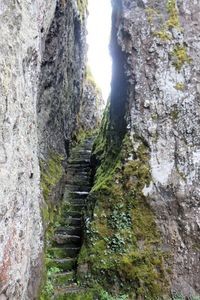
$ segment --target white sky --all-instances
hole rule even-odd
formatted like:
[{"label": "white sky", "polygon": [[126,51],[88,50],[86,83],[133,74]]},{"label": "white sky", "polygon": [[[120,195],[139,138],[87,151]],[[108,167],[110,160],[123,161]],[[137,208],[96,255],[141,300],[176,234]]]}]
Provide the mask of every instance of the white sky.
[{"label": "white sky", "polygon": [[87,28],[88,32],[87,41],[89,47],[88,52],[88,64],[90,67],[94,77],[97,84],[101,89],[103,94],[104,99],[107,100],[110,93],[111,69],[111,59],[108,48],[110,39],[111,23],[111,0],[88,0],[88,6],[89,14]]}]

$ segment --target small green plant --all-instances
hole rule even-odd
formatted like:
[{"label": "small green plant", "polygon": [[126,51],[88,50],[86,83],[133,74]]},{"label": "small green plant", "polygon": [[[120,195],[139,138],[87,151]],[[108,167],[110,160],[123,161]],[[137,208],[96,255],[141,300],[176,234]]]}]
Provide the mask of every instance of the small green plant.
[{"label": "small green plant", "polygon": [[121,229],[130,228],[132,226],[132,222],[131,217],[129,212],[120,211],[118,210],[114,210],[110,216],[108,223],[111,228],[120,230]]},{"label": "small green plant", "polygon": [[78,8],[80,14],[81,22],[83,21],[84,17],[87,7],[88,1],[86,0],[77,0]]},{"label": "small green plant", "polygon": [[173,121],[174,119],[174,121],[178,119],[179,113],[180,112],[176,109],[172,111],[171,111],[170,115],[172,119]]},{"label": "small green plant", "polygon": [[177,9],[176,4],[176,0],[168,0],[167,3],[167,11],[169,15],[169,18],[167,22],[167,25],[169,29],[174,28],[178,28],[179,30],[180,26],[180,23]]},{"label": "small green plant", "polygon": [[186,86],[182,83],[177,83],[175,86],[175,88],[179,91],[183,91],[185,87]]},{"label": "small green plant", "polygon": [[45,287],[44,285],[44,290],[43,295],[40,299],[40,300],[45,299],[47,299],[52,296],[54,288],[52,283],[51,280],[48,279],[46,282]]},{"label": "small green plant", "polygon": [[164,41],[168,41],[171,40],[172,37],[171,36],[166,30],[167,29],[163,29],[159,31],[157,31],[153,33],[154,35],[155,36],[159,38]]},{"label": "small green plant", "polygon": [[149,23],[152,23],[154,18],[160,16],[160,12],[154,9],[149,7],[150,8],[146,8],[145,11],[147,15],[147,19]]},{"label": "small green plant", "polygon": [[62,270],[60,268],[56,267],[53,267],[49,268],[47,272],[47,276],[49,277],[53,274],[60,273]]},{"label": "small green plant", "polygon": [[104,291],[102,291],[100,295],[100,299],[103,300],[127,300],[128,298],[128,296],[126,295],[122,295],[118,297],[114,297],[109,294],[108,292]]},{"label": "small green plant", "polygon": [[125,237],[121,237],[120,234],[117,233],[115,234],[111,237],[108,240],[107,248],[112,251],[118,253],[123,253],[124,251],[124,247],[125,249],[126,242],[124,238]]},{"label": "small green plant", "polygon": [[191,62],[191,58],[190,57],[187,53],[186,47],[182,45],[178,44],[174,47],[174,48],[171,54],[172,58],[172,63],[178,72],[179,71],[180,71],[184,64],[189,64]]}]

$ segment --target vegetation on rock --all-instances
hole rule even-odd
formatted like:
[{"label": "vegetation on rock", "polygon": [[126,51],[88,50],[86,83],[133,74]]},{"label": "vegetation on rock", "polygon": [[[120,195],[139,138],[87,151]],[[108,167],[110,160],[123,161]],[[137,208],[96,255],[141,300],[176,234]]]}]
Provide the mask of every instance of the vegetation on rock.
[{"label": "vegetation on rock", "polygon": [[56,225],[56,219],[57,221],[60,214],[61,209],[59,201],[56,203],[52,202],[50,198],[53,191],[57,186],[60,182],[62,178],[64,173],[64,169],[62,165],[63,157],[59,154],[53,151],[49,151],[49,158],[47,162],[40,160],[41,178],[41,187],[43,192],[43,196],[45,201],[43,204],[42,211],[44,226],[46,230],[45,235],[45,247],[44,260],[45,266],[44,273],[43,286],[40,297],[41,300],[48,299],[53,291],[53,285],[51,279],[51,274],[58,272],[58,268],[48,267],[48,262],[47,253],[48,247]]},{"label": "vegetation on rock", "polygon": [[[93,153],[99,163],[95,178],[95,182],[90,197],[89,210],[87,214],[86,225],[86,239],[79,258],[79,265],[87,265],[88,273],[79,272],[81,282],[85,282],[91,293],[96,283],[104,290],[111,291],[113,296],[127,295],[133,299],[140,297],[148,297],[148,299],[156,299],[166,293],[168,285],[165,272],[165,261],[168,257],[168,253],[161,251],[161,239],[154,220],[154,216],[143,193],[143,188],[150,183],[151,179],[148,162],[149,158],[148,147],[140,137],[136,136],[132,137],[127,134],[121,142],[121,146],[115,148],[110,133],[109,110],[109,105],[104,115],[103,123],[99,134],[96,140]],[[131,145],[136,145],[135,150]]]},{"label": "vegetation on rock", "polygon": [[85,13],[86,13],[88,2],[88,0],[77,0],[78,8],[80,15],[81,21],[83,21]]}]

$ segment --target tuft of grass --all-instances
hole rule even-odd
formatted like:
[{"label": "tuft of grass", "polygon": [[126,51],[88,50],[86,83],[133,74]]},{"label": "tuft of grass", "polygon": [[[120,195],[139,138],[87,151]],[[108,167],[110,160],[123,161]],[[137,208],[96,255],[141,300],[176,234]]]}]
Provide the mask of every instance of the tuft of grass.
[{"label": "tuft of grass", "polygon": [[77,0],[78,9],[80,14],[81,22],[83,21],[85,14],[87,10],[88,0]]},{"label": "tuft of grass", "polygon": [[171,53],[172,59],[172,63],[178,72],[179,71],[180,71],[182,67],[186,64],[190,64],[191,63],[191,59],[189,55],[187,53],[186,47],[180,44],[176,44],[178,45],[175,45],[173,51]]},{"label": "tuft of grass", "polygon": [[175,88],[179,91],[184,91],[185,87],[184,83],[177,83],[175,86]]}]

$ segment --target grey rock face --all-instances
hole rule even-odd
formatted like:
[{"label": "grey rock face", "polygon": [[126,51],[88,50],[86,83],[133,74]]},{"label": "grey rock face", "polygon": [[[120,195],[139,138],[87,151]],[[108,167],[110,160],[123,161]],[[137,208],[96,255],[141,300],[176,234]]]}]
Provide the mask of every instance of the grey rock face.
[{"label": "grey rock face", "polygon": [[97,128],[101,121],[104,108],[104,101],[102,97],[101,91],[99,90],[98,89],[93,81],[86,79],[84,80],[83,91],[83,96],[80,109],[80,114],[79,112],[80,117],[79,121],[79,125],[82,129],[82,130],[86,132],[92,129],[93,129]]},{"label": "grey rock face", "polygon": [[23,299],[36,299],[40,279],[43,244],[43,233],[41,211],[42,198],[40,188],[39,151],[45,156],[48,149],[53,147],[57,150],[64,152],[65,132],[67,137],[71,138],[75,126],[77,113],[79,109],[82,90],[81,82],[83,77],[84,59],[84,29],[84,23],[81,24],[76,1],[63,1],[47,0],[28,1],[22,0],[18,1],[2,0],[0,4],[0,22],[1,26],[0,39],[0,225],[1,229],[0,238],[0,298],[16,300]]},{"label": "grey rock face", "polygon": [[0,8],[0,21],[1,25],[0,40],[0,158],[0,225],[1,229],[0,240],[0,298],[5,299],[29,299],[29,291],[33,298],[38,284],[35,272],[40,270],[40,264],[42,248],[42,223],[40,213],[40,205],[41,201],[39,167],[38,163],[36,106],[38,78],[41,58],[41,28],[44,27],[44,35],[49,25],[55,5],[54,1],[33,1],[1,1]]},{"label": "grey rock face", "polygon": [[54,17],[51,24],[45,41],[40,78],[40,84],[37,107],[38,125],[38,131],[41,157],[46,158],[49,149],[53,149],[61,153],[66,154],[68,144],[71,139],[77,124],[77,116],[79,112],[82,98],[83,82],[83,78],[85,71],[85,63],[86,47],[85,38],[86,32],[84,19],[81,21],[77,6],[75,1],[57,1]]},{"label": "grey rock face", "polygon": [[[181,293],[185,296],[200,295],[200,237],[199,233],[200,223],[200,190],[199,186],[200,150],[199,136],[200,128],[200,116],[199,112],[200,98],[200,76],[200,65],[199,61],[200,51],[200,41],[199,37],[200,23],[200,3],[196,1],[183,0],[177,1],[135,1],[122,0],[114,2],[115,16],[113,28],[114,36],[112,53],[115,61],[115,67],[119,72],[113,80],[113,89],[123,81],[124,90],[121,89],[121,94],[125,96],[122,106],[126,122],[124,126],[130,129],[131,134],[139,136],[148,144],[151,158],[149,162],[152,176],[152,183],[143,190],[155,214],[157,223],[163,238],[163,248],[169,250],[172,256],[170,282],[172,292]],[[111,113],[117,112],[116,101],[112,103],[112,98],[116,100],[117,94],[112,96],[111,101]]]}]

